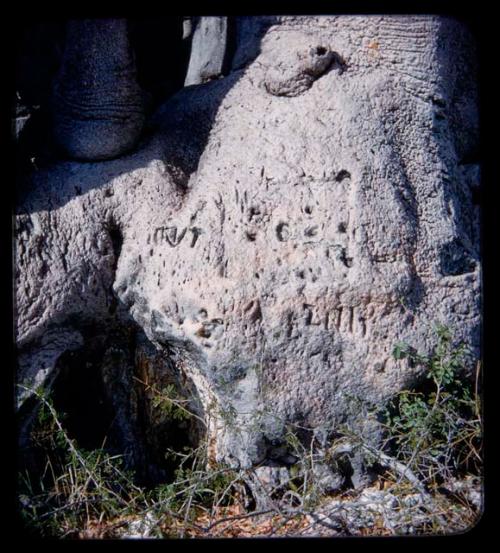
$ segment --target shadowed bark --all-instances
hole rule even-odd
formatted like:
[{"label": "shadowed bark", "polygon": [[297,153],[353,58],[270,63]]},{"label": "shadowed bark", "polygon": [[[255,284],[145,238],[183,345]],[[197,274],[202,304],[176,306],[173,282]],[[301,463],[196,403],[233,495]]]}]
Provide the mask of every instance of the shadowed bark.
[{"label": "shadowed bark", "polygon": [[137,83],[135,63],[128,40],[127,25],[125,19],[74,20],[67,24],[67,35],[63,61],[55,84],[53,101],[54,137],[59,147],[70,157],[83,160],[99,160],[117,157],[132,149],[140,136],[144,122],[144,111],[142,91]]}]

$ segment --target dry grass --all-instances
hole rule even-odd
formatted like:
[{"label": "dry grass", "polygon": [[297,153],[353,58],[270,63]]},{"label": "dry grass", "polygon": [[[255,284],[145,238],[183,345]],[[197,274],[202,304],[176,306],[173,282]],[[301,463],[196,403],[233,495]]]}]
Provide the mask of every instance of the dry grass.
[{"label": "dry grass", "polygon": [[[132,475],[123,469],[120,456],[112,456],[101,450],[85,453],[68,436],[57,412],[42,391],[35,391],[42,405],[39,427],[34,429],[34,439],[48,456],[39,482],[33,482],[28,474],[22,481],[22,512],[28,526],[43,536],[95,539],[134,536],[165,538],[212,538],[357,535],[364,536],[382,536],[406,534],[441,534],[462,532],[474,525],[481,513],[476,501],[471,501],[471,475],[480,480],[481,462],[482,426],[478,386],[479,372],[472,394],[455,375],[463,350],[453,350],[449,334],[442,329],[436,355],[427,359],[399,346],[399,357],[414,355],[414,361],[427,365],[436,389],[427,396],[419,392],[404,391],[393,405],[398,408],[386,418],[387,446],[396,444],[399,448],[382,447],[378,449],[364,441],[363,436],[346,429],[341,437],[326,446],[317,440],[313,429],[308,429],[311,441],[304,443],[290,425],[286,437],[287,449],[297,461],[289,471],[290,480],[284,488],[266,491],[268,508],[252,511],[256,492],[249,486],[249,476],[255,478],[255,469],[238,470],[210,463],[208,458],[209,442],[187,452],[168,452],[179,462],[175,480],[148,492],[134,484]],[[350,490],[335,494],[325,494],[313,470],[320,463],[338,463],[340,451],[343,456],[362,452],[370,462],[382,467],[378,480],[369,490],[386,493],[394,503],[389,514],[368,513],[369,522],[365,522],[366,508],[362,502],[356,503],[363,491]],[[170,389],[157,400],[157,406],[171,416],[187,418],[191,415],[185,401],[176,399]],[[332,504],[333,523],[325,523],[328,518],[318,518],[317,513]],[[295,498],[295,504],[284,501],[286,493]],[[460,485],[451,486],[447,483],[458,476]],[[416,504],[408,504],[407,499],[419,498]]]}]

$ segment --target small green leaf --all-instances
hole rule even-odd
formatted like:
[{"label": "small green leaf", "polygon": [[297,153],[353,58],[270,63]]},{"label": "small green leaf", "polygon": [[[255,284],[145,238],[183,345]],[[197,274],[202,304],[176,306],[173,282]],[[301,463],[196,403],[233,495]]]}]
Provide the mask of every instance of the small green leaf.
[{"label": "small green leaf", "polygon": [[408,345],[403,342],[399,342],[395,344],[393,351],[393,357],[398,360],[401,359],[405,358],[408,354]]}]

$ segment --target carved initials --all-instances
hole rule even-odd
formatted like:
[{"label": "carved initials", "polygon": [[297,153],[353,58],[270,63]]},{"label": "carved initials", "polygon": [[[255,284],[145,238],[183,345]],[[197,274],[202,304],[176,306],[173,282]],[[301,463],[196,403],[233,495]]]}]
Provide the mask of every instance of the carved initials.
[{"label": "carved initials", "polygon": [[[175,226],[168,227],[159,227],[155,229],[153,236],[153,240],[156,245],[166,242],[168,243],[170,247],[174,247],[178,246],[185,236],[188,229],[185,227],[182,231],[178,233],[178,228]],[[189,229],[197,236],[199,233],[199,229],[197,233],[194,229]]]},{"label": "carved initials", "polygon": [[173,227],[166,227],[164,230],[164,237],[171,247],[176,247],[182,240],[185,234],[186,234],[187,228],[184,228],[182,232],[177,236],[177,227]]},{"label": "carved initials", "polygon": [[314,321],[313,319],[315,314],[315,306],[313,305],[307,304],[303,304],[303,306],[305,317],[305,321],[304,321],[306,326],[312,325],[315,326],[319,326],[323,323],[318,319]]}]

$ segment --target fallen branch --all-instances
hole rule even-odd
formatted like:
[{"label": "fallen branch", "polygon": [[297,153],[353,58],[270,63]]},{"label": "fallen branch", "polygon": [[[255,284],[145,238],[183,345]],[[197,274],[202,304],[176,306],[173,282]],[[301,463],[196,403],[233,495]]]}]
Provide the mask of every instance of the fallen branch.
[{"label": "fallen branch", "polygon": [[225,517],[216,521],[203,529],[204,532],[207,533],[215,527],[225,522],[230,522],[254,517],[270,513],[276,511],[273,509],[266,509],[268,510],[254,511],[255,512],[239,515],[229,517]]}]

